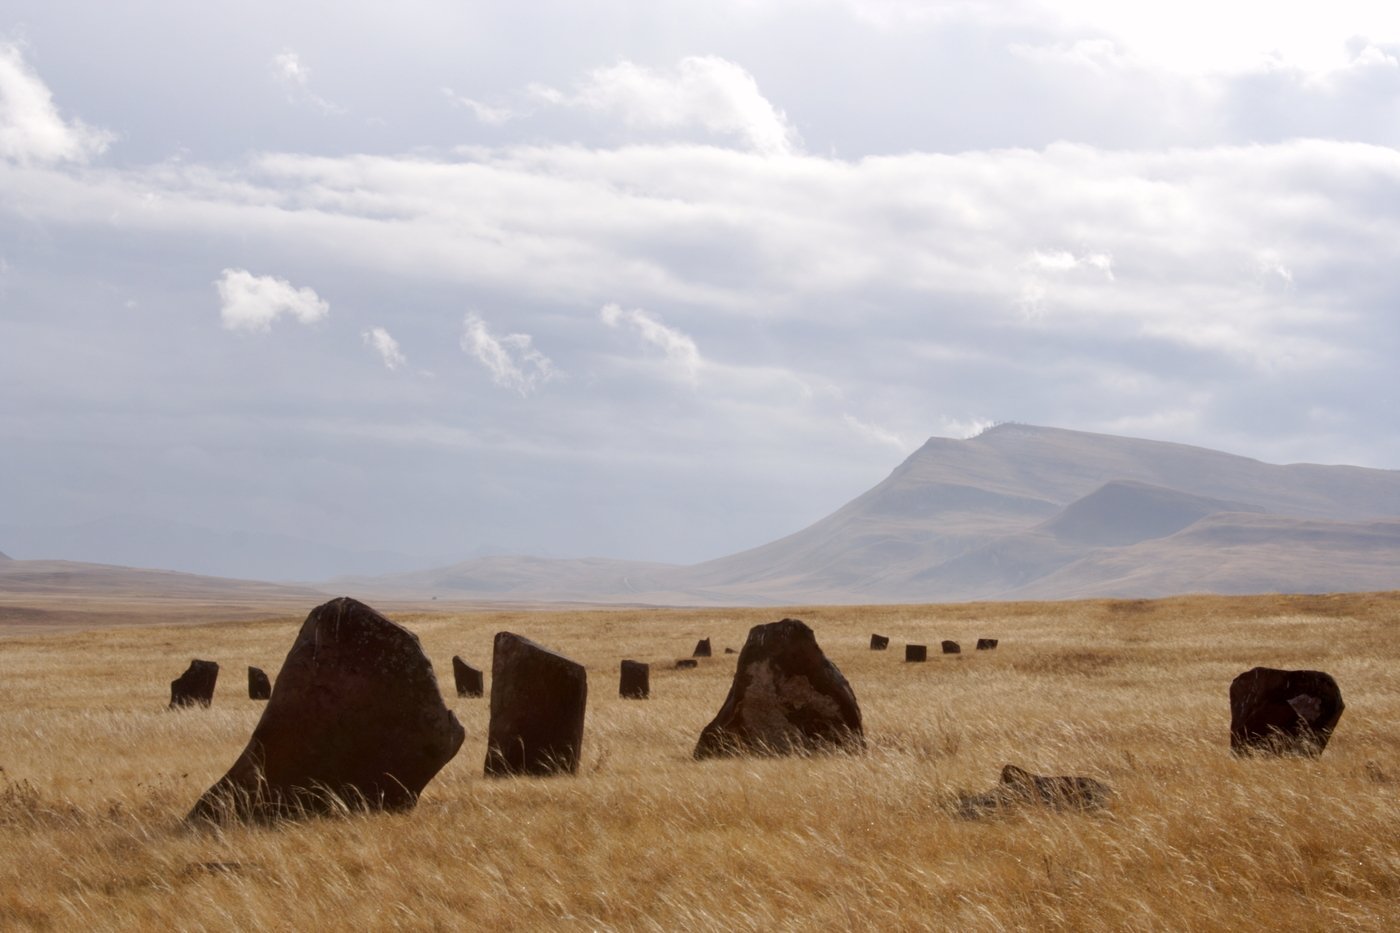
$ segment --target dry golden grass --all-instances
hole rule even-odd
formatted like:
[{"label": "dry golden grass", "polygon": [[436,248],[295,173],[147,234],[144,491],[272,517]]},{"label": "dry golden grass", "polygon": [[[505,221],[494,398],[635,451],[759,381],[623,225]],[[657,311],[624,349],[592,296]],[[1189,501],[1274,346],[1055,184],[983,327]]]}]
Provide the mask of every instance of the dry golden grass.
[{"label": "dry golden grass", "polygon": [[[592,679],[583,765],[577,778],[486,780],[481,776],[488,703],[448,696],[469,738],[412,812],[213,832],[185,829],[181,817],[239,753],[262,707],[246,698],[245,665],[276,672],[301,619],[101,630],[0,640],[0,929],[336,930],[343,929],[507,929],[1393,930],[1400,927],[1400,687],[1400,593],[1356,596],[766,610],[389,613],[419,634],[448,693],[452,653],[489,668],[493,633],[513,629],[585,662]],[[736,650],[750,626],[786,614],[806,620],[860,698],[870,749],[865,755],[692,762],[692,745],[727,693]],[[1322,759],[1237,760],[1228,753],[1228,681],[1254,664],[1325,669],[1337,678],[1349,707]],[[1107,813],[1065,815],[1035,809],[987,821],[959,821],[950,810],[958,793],[988,789],[1008,761],[1041,773],[1092,775],[1118,791]],[[223,667],[213,709],[167,712],[168,683],[194,656],[218,660]],[[974,641],[979,635],[1002,638],[998,650],[903,664],[903,642]],[[617,663],[625,656],[653,662],[651,701],[617,699]],[[717,655],[692,672],[669,669],[701,636],[712,635]],[[893,636],[890,652],[866,650],[871,631]]]}]

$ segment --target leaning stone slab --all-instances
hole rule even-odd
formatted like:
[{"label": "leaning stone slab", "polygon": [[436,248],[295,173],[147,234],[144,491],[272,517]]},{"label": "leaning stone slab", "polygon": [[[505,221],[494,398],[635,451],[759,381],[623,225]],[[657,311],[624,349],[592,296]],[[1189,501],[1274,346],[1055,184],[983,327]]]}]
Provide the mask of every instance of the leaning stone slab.
[{"label": "leaning stone slab", "polygon": [[998,639],[992,638],[978,638],[976,644],[976,650],[995,650],[998,644]]},{"label": "leaning stone slab", "polygon": [[941,649],[943,654],[957,654],[961,653],[961,649],[959,643],[949,640],[943,640],[941,643]]},{"label": "leaning stone slab", "polygon": [[454,656],[452,661],[456,691],[459,697],[478,698],[484,696],[484,687],[483,672],[471,666],[458,656]]},{"label": "leaning stone slab", "polygon": [[500,631],[494,641],[488,744],[484,770],[487,776],[572,774],[577,771],[582,745],[587,692],[586,671],[579,663],[515,634]]},{"label": "leaning stone slab", "polygon": [[717,716],[702,732],[693,755],[698,759],[748,753],[787,754],[803,750],[863,748],[864,742],[860,709],[849,683],[819,648],[812,629],[799,620],[787,619],[753,627],[740,653],[730,692]]},{"label": "leaning stone slab", "polygon": [[1008,764],[1003,767],[998,785],[986,793],[962,796],[958,799],[956,807],[958,814],[964,818],[975,819],[993,815],[1015,807],[1038,806],[1058,811],[1088,811],[1100,809],[1106,806],[1113,793],[1108,786],[1092,778],[1077,776],[1046,776],[1036,775],[1016,766]]},{"label": "leaning stone slab", "polygon": [[361,602],[341,597],[314,608],[302,626],[277,677],[271,697],[247,745],[227,774],[199,799],[188,818],[216,822],[294,818],[349,809],[404,810],[412,808],[426,785],[459,750],[465,731],[444,704],[436,676],[416,636]]},{"label": "leaning stone slab", "polygon": [[649,664],[632,660],[622,660],[620,669],[619,696],[625,699],[645,699],[649,697]]},{"label": "leaning stone slab", "polygon": [[258,667],[248,666],[248,690],[250,699],[264,701],[270,699],[271,693],[271,683],[266,673]]},{"label": "leaning stone slab", "polygon": [[889,637],[877,634],[872,634],[870,638],[870,650],[887,650],[889,643]]},{"label": "leaning stone slab", "polygon": [[1230,686],[1231,728],[1231,749],[1237,754],[1256,752],[1318,756],[1324,750],[1345,707],[1339,688],[1334,679],[1324,672],[1308,670],[1284,670],[1256,667],[1236,677]]},{"label": "leaning stone slab", "polygon": [[925,662],[927,659],[927,646],[919,644],[906,644],[905,649],[905,662]]},{"label": "leaning stone slab", "polygon": [[174,709],[189,706],[200,706],[209,707],[212,701],[220,665],[212,661],[193,659],[184,673],[171,682],[171,697],[168,708]]}]

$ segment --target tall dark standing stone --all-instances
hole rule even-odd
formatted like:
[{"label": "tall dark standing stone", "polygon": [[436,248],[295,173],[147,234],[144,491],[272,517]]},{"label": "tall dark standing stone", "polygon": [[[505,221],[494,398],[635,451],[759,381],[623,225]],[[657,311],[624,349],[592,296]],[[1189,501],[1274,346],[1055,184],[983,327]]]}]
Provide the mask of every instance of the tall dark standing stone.
[{"label": "tall dark standing stone", "polygon": [[211,705],[220,666],[212,661],[193,659],[184,673],[171,682],[171,698],[168,707],[172,709],[197,705],[207,707]]},{"label": "tall dark standing stone", "polygon": [[1318,755],[1324,750],[1345,707],[1336,681],[1325,672],[1306,670],[1291,671],[1257,667],[1236,677],[1230,685],[1231,727],[1231,749],[1237,754],[1253,751]]},{"label": "tall dark standing stone", "polygon": [[978,638],[976,645],[976,650],[995,650],[998,644],[998,639],[992,638]]},{"label": "tall dark standing stone", "polygon": [[488,745],[485,763],[486,776],[570,774],[577,772],[582,743],[587,692],[586,671],[582,665],[513,633],[499,632],[494,643]]},{"label": "tall dark standing stone", "polygon": [[619,694],[621,698],[636,699],[645,699],[649,697],[649,664],[632,660],[622,660],[620,671],[620,683]]},{"label": "tall dark standing stone", "polygon": [[465,731],[444,703],[434,671],[416,636],[364,604],[342,596],[313,609],[302,626],[277,677],[272,696],[247,745],[227,774],[199,799],[190,815],[190,820],[277,819],[350,809],[406,810],[413,807],[426,784],[458,752]]},{"label": "tall dark standing stone", "polygon": [[694,650],[692,656],[697,658],[704,657],[712,657],[711,641],[708,637],[698,641]]},{"label": "tall dark standing stone", "polygon": [[823,654],[810,627],[796,619],[785,619],[753,627],[740,653],[730,692],[717,716],[702,732],[693,755],[698,759],[745,753],[785,754],[804,749],[864,748],[861,714],[852,688],[837,668]]},{"label": "tall dark standing stone", "polygon": [[943,640],[941,643],[942,654],[959,654],[961,650],[960,646],[957,642],[949,640]]},{"label": "tall dark standing stone", "polygon": [[877,634],[872,634],[870,638],[870,650],[887,650],[889,643],[889,637]]},{"label": "tall dark standing stone", "polygon": [[258,667],[248,666],[248,686],[249,698],[253,700],[269,700],[271,695],[271,683],[266,673]]},{"label": "tall dark standing stone", "polygon": [[927,658],[927,649],[925,645],[917,644],[906,644],[905,651],[905,662],[925,662]]},{"label": "tall dark standing stone", "polygon": [[476,698],[484,696],[484,689],[483,672],[469,665],[458,656],[454,656],[452,660],[456,690],[458,697],[469,697]]}]

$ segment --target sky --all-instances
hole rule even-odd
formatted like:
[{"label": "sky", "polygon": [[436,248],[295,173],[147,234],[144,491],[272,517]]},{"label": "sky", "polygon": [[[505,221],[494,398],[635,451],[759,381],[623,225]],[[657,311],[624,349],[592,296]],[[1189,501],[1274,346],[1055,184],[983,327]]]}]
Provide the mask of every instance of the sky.
[{"label": "sky", "polygon": [[1179,2],[1157,10],[1098,0],[741,0],[502,4],[417,1],[370,3],[8,0],[0,14],[0,526],[57,526],[130,514],[228,532],[264,532],[445,562],[491,552],[695,562],[763,543],[802,528],[875,484],[930,436],[967,437],[1005,420],[1176,441],[1267,459],[1400,468],[1400,5]]}]

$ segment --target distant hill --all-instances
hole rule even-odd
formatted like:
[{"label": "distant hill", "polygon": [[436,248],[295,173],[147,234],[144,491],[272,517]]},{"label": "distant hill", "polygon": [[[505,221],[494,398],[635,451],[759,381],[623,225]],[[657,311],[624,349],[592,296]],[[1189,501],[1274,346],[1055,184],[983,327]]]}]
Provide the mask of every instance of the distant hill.
[{"label": "distant hill", "polygon": [[0,552],[0,561],[5,561],[12,560],[4,552]]},{"label": "distant hill", "polygon": [[1400,588],[1400,471],[1306,464],[1280,465],[1188,445],[1023,425],[1002,425],[966,441],[933,437],[877,486],[805,529],[760,547],[688,567],[615,561],[553,561],[525,558],[489,558],[411,574],[336,581],[351,591],[517,598],[685,604],[930,601],[1106,595],[1130,597],[1192,592],[1305,592]]},{"label": "distant hill", "polygon": [[164,570],[152,570],[68,561],[30,560],[9,560],[0,563],[0,597],[16,593],[30,595],[78,598],[95,597],[107,598],[134,597],[253,601],[286,600],[300,604],[309,599],[323,602],[327,593],[308,587],[288,586],[264,582],[211,577]]}]

